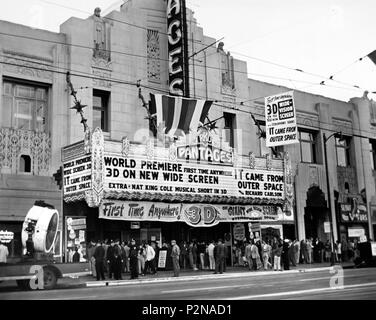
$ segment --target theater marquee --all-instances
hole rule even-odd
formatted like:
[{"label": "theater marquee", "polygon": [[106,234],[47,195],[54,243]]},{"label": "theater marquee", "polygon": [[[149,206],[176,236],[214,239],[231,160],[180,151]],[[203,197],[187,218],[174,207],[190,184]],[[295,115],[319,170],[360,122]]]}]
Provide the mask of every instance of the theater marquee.
[{"label": "theater marquee", "polygon": [[[286,180],[282,160],[273,160],[278,164],[275,168],[267,167],[266,158],[259,158],[266,164],[262,167],[231,164],[227,163],[219,164],[215,162],[181,159],[178,155],[178,147],[173,144],[170,148],[156,147],[151,144],[143,145],[131,145],[128,141],[118,142],[104,142],[103,135],[98,128],[93,134],[91,152],[85,155],[81,155],[76,159],[70,159],[64,163],[64,200],[68,202],[80,198],[86,199],[89,205],[98,207],[104,198],[123,199],[132,200],[198,202],[246,204],[283,204],[286,197],[291,191],[291,179]],[[244,159],[248,164],[251,159]],[[230,152],[224,147],[225,152]]]}]

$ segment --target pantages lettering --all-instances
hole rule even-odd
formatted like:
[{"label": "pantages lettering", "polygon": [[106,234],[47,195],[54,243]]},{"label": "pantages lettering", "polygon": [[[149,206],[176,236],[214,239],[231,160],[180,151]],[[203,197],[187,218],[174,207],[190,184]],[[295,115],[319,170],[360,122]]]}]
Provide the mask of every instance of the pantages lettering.
[{"label": "pantages lettering", "polygon": [[171,95],[184,96],[184,70],[183,72],[184,64],[184,43],[183,38],[182,7],[181,0],[168,0],[167,5],[167,19],[168,27],[167,31],[168,37],[169,69],[169,91]]},{"label": "pantages lettering", "polygon": [[199,160],[203,161],[219,163],[232,164],[233,160],[233,153],[229,152],[213,147],[203,146],[183,146],[178,148],[178,158],[181,159]]}]

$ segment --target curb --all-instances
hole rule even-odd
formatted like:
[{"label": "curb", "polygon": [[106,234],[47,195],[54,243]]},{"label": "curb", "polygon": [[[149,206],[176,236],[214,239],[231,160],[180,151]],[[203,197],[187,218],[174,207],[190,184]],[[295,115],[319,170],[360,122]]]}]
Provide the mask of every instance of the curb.
[{"label": "curb", "polygon": [[319,267],[321,268],[302,269],[290,270],[281,272],[265,271],[255,273],[249,272],[233,273],[225,274],[188,276],[176,277],[152,278],[133,280],[124,280],[94,281],[86,282],[86,287],[95,287],[118,286],[123,286],[136,284],[151,283],[177,282],[190,281],[200,280],[207,279],[216,279],[221,278],[226,279],[246,277],[252,277],[272,275],[277,275],[301,273],[316,272],[329,270],[333,267]]}]

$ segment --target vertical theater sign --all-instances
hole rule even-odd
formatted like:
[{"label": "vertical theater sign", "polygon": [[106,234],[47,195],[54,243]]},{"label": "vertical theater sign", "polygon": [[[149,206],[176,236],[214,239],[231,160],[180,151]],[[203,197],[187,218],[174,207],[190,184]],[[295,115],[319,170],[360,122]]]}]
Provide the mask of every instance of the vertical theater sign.
[{"label": "vertical theater sign", "polygon": [[187,33],[187,29],[185,7],[185,0],[167,0],[167,24],[168,44],[169,66],[169,91],[170,95],[189,97],[189,87],[188,64],[188,54]]}]

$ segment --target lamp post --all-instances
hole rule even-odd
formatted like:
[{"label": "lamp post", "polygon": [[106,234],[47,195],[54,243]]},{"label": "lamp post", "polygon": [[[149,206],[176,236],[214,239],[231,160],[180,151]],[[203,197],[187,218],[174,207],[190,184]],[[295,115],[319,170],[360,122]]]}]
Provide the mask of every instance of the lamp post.
[{"label": "lamp post", "polygon": [[325,168],[326,173],[327,191],[328,197],[329,221],[331,232],[332,243],[331,248],[331,266],[335,265],[334,264],[334,231],[332,218],[331,205],[331,194],[329,182],[328,162],[327,157],[327,149],[326,144],[329,139],[334,136],[339,135],[342,137],[342,132],[336,132],[330,135],[331,136],[326,137],[325,133],[323,133],[324,148]]}]

